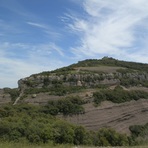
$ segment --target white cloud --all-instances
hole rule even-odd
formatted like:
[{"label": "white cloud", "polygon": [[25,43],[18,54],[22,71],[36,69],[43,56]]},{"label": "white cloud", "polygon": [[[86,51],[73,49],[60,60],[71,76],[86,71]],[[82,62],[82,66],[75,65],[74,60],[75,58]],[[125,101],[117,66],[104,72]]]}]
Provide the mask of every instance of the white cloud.
[{"label": "white cloud", "polygon": [[62,35],[56,31],[51,27],[48,25],[34,22],[26,22],[28,25],[42,29],[43,32],[48,36],[52,36],[52,38],[57,39],[61,38]]},{"label": "white cloud", "polygon": [[[148,62],[148,58],[146,58],[146,55],[141,54],[144,50],[148,50],[148,45],[141,43],[147,38],[148,34],[145,33],[148,26],[147,22],[148,18],[148,4],[146,0],[111,0],[113,1],[108,0],[102,1],[104,0],[84,0],[83,8],[87,15],[88,16],[83,19],[79,17],[74,17],[76,18],[70,17],[73,19],[73,23],[69,24],[70,28],[78,34],[80,38],[80,43],[78,47],[72,48],[72,50],[76,56],[86,57],[87,58],[94,57],[98,57],[103,55],[107,55],[122,59],[128,57],[130,59],[135,61],[134,57],[139,59],[139,61],[144,62]],[[141,34],[140,37],[136,34]],[[139,51],[136,50],[141,50]]]},{"label": "white cloud", "polygon": [[[3,0],[4,6],[13,12],[20,14],[21,21],[5,22],[4,20],[0,20],[0,35],[2,40],[0,44],[0,87],[7,86],[11,87],[15,87],[18,79],[28,76],[31,74],[36,73],[47,70],[51,70],[65,65],[66,59],[69,63],[72,61],[77,60],[73,57],[69,57],[72,55],[71,52],[77,56],[78,60],[88,58],[99,58],[103,56],[112,56],[119,59],[136,61],[143,62],[148,62],[148,41],[147,43],[148,37],[148,5],[147,0],[75,0],[69,0],[81,5],[80,6],[83,8],[82,14],[76,15],[80,12],[78,11],[73,15],[69,15],[74,11],[67,11],[71,13],[64,15],[61,19],[69,28],[71,34],[76,33],[77,37],[77,43],[75,43],[75,34],[73,38],[74,40],[74,44],[79,46],[73,46],[71,51],[66,51],[70,45],[67,45],[67,43],[63,44],[64,40],[62,37],[67,37],[67,32],[69,31],[65,26],[65,34],[62,35],[58,32],[64,32],[61,28],[55,29],[55,26],[51,26],[38,21],[42,19],[40,19],[24,9],[14,0],[13,5],[6,5],[5,1]],[[23,32],[23,35],[25,39],[24,42],[29,42],[30,39],[27,33],[34,29],[38,29],[38,34],[43,33],[47,40],[57,41],[57,39],[61,39],[59,43],[66,47],[65,51],[53,43],[38,44],[34,45],[32,44],[18,43],[2,42],[2,41],[11,40],[13,42],[13,38],[18,40],[18,36],[14,36]],[[8,39],[2,37],[8,35]],[[21,25],[25,26],[24,30]],[[21,40],[17,42],[21,42]]]},{"label": "white cloud", "polygon": [[39,72],[52,70],[56,68],[64,66],[65,64],[66,63],[62,62],[59,56],[64,58],[64,54],[61,48],[60,48],[56,45],[52,43],[46,44],[32,45],[21,43],[12,43],[6,42],[0,44],[0,88],[3,87],[17,87],[17,81],[21,78],[23,78],[35,73],[39,73]]},{"label": "white cloud", "polygon": [[40,28],[47,29],[47,26],[43,24],[32,22],[28,22],[26,23],[32,26],[39,27]]}]

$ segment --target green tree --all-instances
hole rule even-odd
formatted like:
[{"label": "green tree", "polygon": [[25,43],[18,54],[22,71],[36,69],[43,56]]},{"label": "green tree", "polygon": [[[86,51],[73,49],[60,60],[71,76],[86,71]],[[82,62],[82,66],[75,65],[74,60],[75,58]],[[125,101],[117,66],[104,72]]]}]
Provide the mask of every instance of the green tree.
[{"label": "green tree", "polygon": [[73,143],[74,137],[74,131],[72,127],[73,126],[68,125],[70,124],[65,124],[65,122],[61,122],[63,121],[59,122],[58,122],[53,125],[54,130],[53,139],[55,143],[61,143],[59,144],[66,143]]},{"label": "green tree", "polygon": [[79,145],[81,145],[85,143],[86,135],[86,131],[84,127],[80,126],[79,126],[75,128],[74,133],[74,144]]}]

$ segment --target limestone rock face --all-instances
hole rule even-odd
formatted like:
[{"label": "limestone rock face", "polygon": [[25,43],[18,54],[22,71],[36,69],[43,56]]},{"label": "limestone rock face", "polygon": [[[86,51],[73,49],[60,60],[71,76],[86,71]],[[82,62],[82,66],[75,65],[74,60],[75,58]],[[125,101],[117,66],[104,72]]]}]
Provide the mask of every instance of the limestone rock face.
[{"label": "limestone rock face", "polygon": [[82,86],[82,82],[80,80],[78,81],[77,82],[77,86]]},{"label": "limestone rock face", "polygon": [[113,85],[120,84],[120,80],[129,78],[136,81],[148,81],[148,74],[144,72],[140,74],[138,73],[128,73],[124,74],[117,72],[115,73],[106,73],[100,74],[96,73],[90,74],[86,73],[82,74],[78,73],[79,74],[72,74],[58,75],[54,74],[44,75],[31,76],[20,80],[18,81],[18,85],[20,89],[30,88],[36,88],[49,87],[49,88],[56,84],[61,84],[67,86],[84,86],[89,88],[100,84],[109,85]]}]

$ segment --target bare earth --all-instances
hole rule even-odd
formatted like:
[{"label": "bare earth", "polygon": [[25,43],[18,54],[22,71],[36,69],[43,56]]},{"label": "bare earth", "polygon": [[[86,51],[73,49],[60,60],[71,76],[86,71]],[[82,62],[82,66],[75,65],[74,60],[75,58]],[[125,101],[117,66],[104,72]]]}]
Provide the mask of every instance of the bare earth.
[{"label": "bare earth", "polygon": [[[105,127],[110,127],[115,129],[118,131],[123,133],[130,134],[129,127],[129,126],[137,124],[138,125],[146,124],[148,121],[148,100],[145,99],[141,99],[137,101],[132,101],[119,104],[116,104],[108,101],[102,102],[100,106],[96,107],[93,106],[91,95],[92,97],[92,93],[96,90],[92,89],[89,89],[86,91],[74,94],[69,94],[72,95],[77,95],[91,102],[84,105],[85,110],[85,114],[75,115],[66,117],[61,115],[58,115],[58,117],[63,118],[66,120],[76,124],[83,125],[88,129],[96,131],[100,128]],[[50,100],[54,100],[62,98],[67,96],[54,96],[44,93],[40,93],[39,95],[38,93],[36,98],[32,98],[31,96],[26,99],[25,102],[33,104],[45,104]],[[140,87],[130,87],[132,88],[128,88],[128,90],[142,90],[148,92],[148,88]]]},{"label": "bare earth", "polygon": [[95,107],[90,103],[85,105],[85,114],[78,115],[65,117],[63,118],[66,120],[76,124],[83,125],[88,129],[97,131],[99,128],[106,127],[110,127],[115,129],[120,132],[128,134],[130,134],[129,127],[130,125],[143,124],[147,123],[148,121],[148,100],[140,99],[142,100],[135,101],[125,102],[127,103],[115,104],[107,101],[103,102],[102,102],[101,106],[97,107]]}]

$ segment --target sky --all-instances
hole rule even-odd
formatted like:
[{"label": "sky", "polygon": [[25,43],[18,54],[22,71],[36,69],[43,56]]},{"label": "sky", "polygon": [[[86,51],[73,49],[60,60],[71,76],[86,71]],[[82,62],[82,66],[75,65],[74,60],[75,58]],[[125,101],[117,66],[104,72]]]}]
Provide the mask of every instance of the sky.
[{"label": "sky", "polygon": [[32,74],[39,73],[43,71],[48,71],[72,64],[85,59],[99,59],[105,56],[112,57],[116,59],[137,62],[148,63],[148,4],[147,0],[73,0],[0,0],[0,88],[8,87],[13,88],[17,87],[17,81],[22,78],[30,76]]}]

